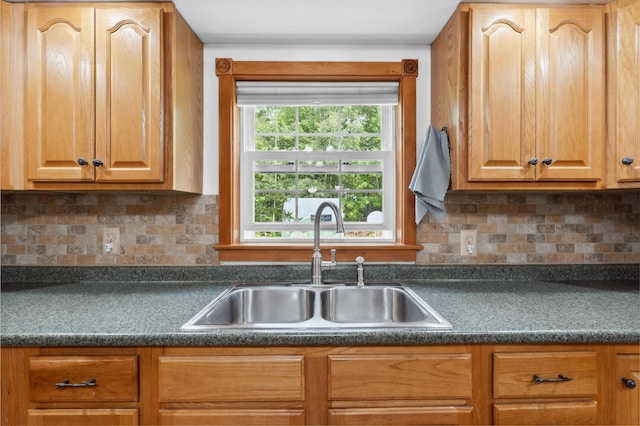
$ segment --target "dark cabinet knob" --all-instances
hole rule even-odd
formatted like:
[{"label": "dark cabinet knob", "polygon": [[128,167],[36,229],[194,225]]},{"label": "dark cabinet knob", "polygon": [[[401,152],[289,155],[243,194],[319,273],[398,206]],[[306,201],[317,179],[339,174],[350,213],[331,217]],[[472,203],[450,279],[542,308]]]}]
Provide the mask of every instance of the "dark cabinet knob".
[{"label": "dark cabinet knob", "polygon": [[103,164],[103,162],[102,161],[98,159],[96,159],[92,160],[92,162],[93,166],[98,167],[102,166]]},{"label": "dark cabinet knob", "polygon": [[83,158],[79,158],[77,161],[77,162],[80,166],[84,166],[88,164],[87,160]]},{"label": "dark cabinet knob", "polygon": [[633,162],[634,161],[633,158],[629,157],[624,157],[621,161],[623,165],[631,165]]},{"label": "dark cabinet knob", "polygon": [[545,165],[549,165],[552,164],[552,159],[548,157],[544,159],[543,162]]},{"label": "dark cabinet knob", "polygon": [[632,379],[628,379],[623,377],[621,380],[626,388],[629,389],[634,389],[636,386],[636,382]]},{"label": "dark cabinet knob", "polygon": [[529,164],[534,166],[538,164],[538,159],[536,157],[532,157],[529,161],[528,164],[529,162]]}]

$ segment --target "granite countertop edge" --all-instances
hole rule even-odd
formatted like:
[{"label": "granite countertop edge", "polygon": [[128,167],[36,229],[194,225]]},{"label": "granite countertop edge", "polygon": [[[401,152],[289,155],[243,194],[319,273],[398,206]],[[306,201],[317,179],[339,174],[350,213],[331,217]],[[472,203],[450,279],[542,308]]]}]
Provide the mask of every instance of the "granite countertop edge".
[{"label": "granite countertop edge", "polygon": [[422,345],[464,344],[640,344],[640,332],[632,330],[619,332],[574,332],[560,331],[552,332],[540,331],[469,333],[446,331],[430,332],[419,334],[400,330],[395,336],[384,332],[365,330],[355,330],[350,333],[339,336],[312,332],[294,334],[281,331],[270,331],[266,333],[257,333],[253,331],[245,331],[237,334],[213,333],[191,334],[175,333],[154,335],[56,334],[39,334],[27,335],[21,334],[3,335],[0,344],[5,347],[68,347],[72,346],[101,347],[151,347],[174,346],[207,347],[297,346],[315,346]]}]

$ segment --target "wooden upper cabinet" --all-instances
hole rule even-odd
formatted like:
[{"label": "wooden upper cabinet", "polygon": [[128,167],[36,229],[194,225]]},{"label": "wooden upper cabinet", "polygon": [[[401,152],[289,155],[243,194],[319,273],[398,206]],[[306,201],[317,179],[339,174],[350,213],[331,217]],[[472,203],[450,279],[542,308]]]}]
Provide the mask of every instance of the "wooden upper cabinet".
[{"label": "wooden upper cabinet", "polygon": [[608,133],[607,170],[609,173],[606,186],[613,188],[640,188],[640,119],[640,52],[640,3],[636,0],[620,0],[607,5],[607,28],[609,36],[607,39],[608,93],[607,107],[608,111]]},{"label": "wooden upper cabinet", "polygon": [[162,181],[164,177],[163,168],[163,150],[161,109],[162,103],[162,9],[97,9],[96,14],[96,144],[97,157],[104,165],[96,168],[98,181],[133,181],[137,180],[152,181]]},{"label": "wooden upper cabinet", "polygon": [[86,189],[126,189],[202,191],[202,44],[171,3],[139,4],[118,3],[117,8],[104,4],[59,7],[54,4],[30,4],[26,6],[26,46],[25,189],[79,190]]},{"label": "wooden upper cabinet", "polygon": [[432,123],[438,127],[447,126],[450,142],[452,161],[452,189],[596,189],[604,186],[605,119],[604,12],[603,6],[584,6],[540,7],[521,5],[461,4],[432,46]]},{"label": "wooden upper cabinet", "polygon": [[[573,7],[556,9],[537,9],[537,62],[536,135],[537,147],[536,156],[540,161],[537,168],[539,180],[576,180],[597,181],[604,180],[605,118],[604,13],[601,7]],[[548,166],[545,162],[547,158],[552,160]]]},{"label": "wooden upper cabinet", "polygon": [[27,178],[31,180],[94,180],[94,167],[82,166],[77,161],[82,158],[90,162],[95,158],[93,133],[94,115],[94,14],[92,9],[73,7],[56,7],[52,8],[30,8],[27,12],[27,37],[28,53],[27,57],[26,124],[26,162]]},{"label": "wooden upper cabinet", "polygon": [[535,38],[535,10],[521,8],[501,9],[483,8],[471,8],[471,61],[470,65],[471,107],[471,116],[469,180],[535,180],[535,168],[529,167],[527,161],[535,155]]},{"label": "wooden upper cabinet", "polygon": [[96,9],[84,7],[50,8],[32,8],[28,10],[28,42],[27,157],[28,179],[38,181],[163,181],[161,125],[162,67],[162,9]]}]

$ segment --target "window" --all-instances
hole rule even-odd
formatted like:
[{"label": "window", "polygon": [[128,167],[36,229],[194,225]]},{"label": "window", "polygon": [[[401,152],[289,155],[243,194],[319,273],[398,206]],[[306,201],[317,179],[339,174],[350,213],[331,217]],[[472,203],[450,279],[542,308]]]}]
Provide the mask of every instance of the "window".
[{"label": "window", "polygon": [[[415,79],[417,75],[417,61],[410,60],[392,63],[235,62],[229,59],[217,59],[216,68],[219,79],[220,147],[220,239],[216,247],[222,261],[310,261],[311,255],[313,216],[320,201],[329,200],[338,204],[345,220],[345,234],[339,236],[332,231],[322,233],[323,249],[338,248],[338,260],[352,260],[361,254],[369,261],[415,261],[415,252],[422,247],[415,244],[414,201],[408,186],[415,163]],[[322,214],[322,221],[333,221],[331,209]]]},{"label": "window", "polygon": [[[323,239],[335,239],[341,242],[395,242],[395,109],[398,97],[397,82],[354,83],[350,82],[237,82],[237,99],[240,110],[240,135],[242,147],[240,159],[241,242],[308,242],[313,239],[312,224],[318,205],[326,200],[338,205],[345,222],[345,233],[323,232]],[[331,210],[321,215],[321,220],[334,220]]]}]

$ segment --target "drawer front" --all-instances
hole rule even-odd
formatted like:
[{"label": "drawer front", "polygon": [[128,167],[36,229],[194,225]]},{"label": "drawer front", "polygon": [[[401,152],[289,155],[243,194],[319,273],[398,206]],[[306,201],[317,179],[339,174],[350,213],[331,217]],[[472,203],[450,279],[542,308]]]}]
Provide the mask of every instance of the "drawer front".
[{"label": "drawer front", "polygon": [[597,404],[594,400],[585,402],[545,403],[509,404],[495,404],[493,408],[493,423],[497,425],[515,425],[519,424],[538,425],[585,425],[597,423]]},{"label": "drawer front", "polygon": [[[82,401],[138,401],[138,360],[137,356],[44,356],[29,358],[29,389],[31,402]],[[95,381],[95,386],[69,386],[74,384],[81,385]]]},{"label": "drawer front", "polygon": [[28,425],[49,425],[54,426],[65,425],[76,426],[99,425],[139,425],[139,414],[137,409],[37,409],[28,411]]},{"label": "drawer front", "polygon": [[[587,351],[577,351],[575,352],[538,352],[516,353],[494,353],[493,360],[493,390],[495,398],[526,397],[551,397],[592,396],[597,394],[597,353]],[[571,380],[560,378],[562,376]]]},{"label": "drawer front", "polygon": [[251,401],[304,401],[304,356],[275,356],[164,356],[159,358],[159,396],[161,402]]},{"label": "drawer front", "polygon": [[160,425],[200,425],[204,426],[217,425],[267,425],[271,426],[284,425],[305,425],[305,419],[304,410],[298,409],[245,409],[241,410],[211,409],[178,409],[174,410],[160,410]]},{"label": "drawer front", "polygon": [[383,408],[367,408],[329,409],[329,425],[441,425],[449,425],[470,424],[471,407],[455,407],[405,407]]},{"label": "drawer front", "polygon": [[471,354],[436,354],[432,355],[329,355],[329,400],[400,399],[449,398],[470,398],[472,385],[471,370]]}]

